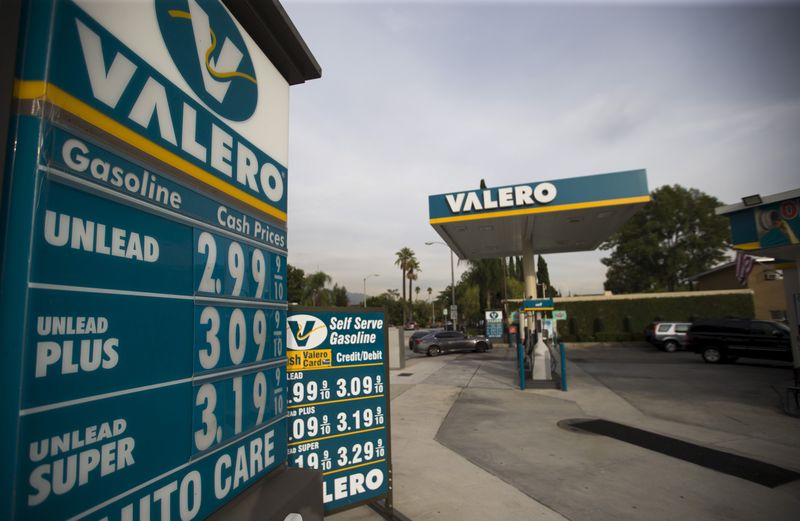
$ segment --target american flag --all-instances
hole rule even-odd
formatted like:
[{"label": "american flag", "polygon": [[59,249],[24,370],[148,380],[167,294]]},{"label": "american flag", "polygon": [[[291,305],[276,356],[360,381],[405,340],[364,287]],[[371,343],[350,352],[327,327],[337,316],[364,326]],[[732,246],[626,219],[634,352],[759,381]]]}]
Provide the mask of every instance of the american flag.
[{"label": "american flag", "polygon": [[747,286],[748,277],[753,268],[755,260],[754,258],[740,251],[737,251],[736,258],[736,276],[742,286]]}]

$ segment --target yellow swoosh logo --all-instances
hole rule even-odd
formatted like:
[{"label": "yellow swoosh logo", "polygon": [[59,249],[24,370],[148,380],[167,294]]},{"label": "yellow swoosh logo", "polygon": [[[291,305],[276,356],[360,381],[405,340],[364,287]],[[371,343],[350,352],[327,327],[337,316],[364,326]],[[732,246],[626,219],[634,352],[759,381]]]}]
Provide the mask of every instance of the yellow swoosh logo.
[{"label": "yellow swoosh logo", "polygon": [[[215,70],[210,63],[210,57],[216,47],[217,41],[214,31],[210,28],[211,44],[205,54],[205,64],[207,69],[212,76],[223,79],[235,77],[239,77],[247,80],[257,85],[257,80],[252,76],[239,71],[221,72]],[[178,18],[182,18],[191,20],[191,14],[187,12],[178,10],[169,10],[168,12],[171,17]]]},{"label": "yellow swoosh logo", "polygon": [[312,330],[305,334],[300,334],[302,333],[298,330],[295,336],[298,341],[302,341],[307,339],[313,333],[318,330],[323,329],[326,327],[323,323],[322,325],[316,327],[312,329]]}]

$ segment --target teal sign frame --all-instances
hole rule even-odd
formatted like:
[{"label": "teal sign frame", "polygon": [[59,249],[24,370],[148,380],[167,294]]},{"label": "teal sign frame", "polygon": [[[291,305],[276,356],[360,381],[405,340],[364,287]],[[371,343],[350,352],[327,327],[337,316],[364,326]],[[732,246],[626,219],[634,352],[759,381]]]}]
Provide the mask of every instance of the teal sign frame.
[{"label": "teal sign frame", "polygon": [[431,225],[483,217],[501,216],[563,210],[610,205],[646,202],[650,200],[645,169],[628,171],[496,187],[479,190],[470,190],[429,196],[429,217]]},{"label": "teal sign frame", "polygon": [[554,308],[554,304],[552,299],[527,299],[523,301],[519,311],[552,311]]},{"label": "teal sign frame", "polygon": [[[70,0],[43,0],[23,5],[10,154],[3,176],[0,243],[0,342],[0,366],[7,391],[0,395],[0,518],[9,520],[64,519],[141,519],[160,513],[163,518],[203,519],[260,479],[285,465],[288,451],[286,375],[286,206],[287,170],[171,82]],[[114,74],[112,63],[126,63],[133,72],[116,100],[98,96],[96,64],[104,62],[103,76]],[[184,138],[187,122],[196,126],[194,156],[164,129],[171,128]],[[146,119],[134,116],[147,88],[160,97]],[[226,14],[222,26],[233,22],[217,0],[197,0],[217,28],[213,12]],[[217,139],[217,160],[197,157]],[[165,110],[166,105],[192,115],[193,120]]]}]

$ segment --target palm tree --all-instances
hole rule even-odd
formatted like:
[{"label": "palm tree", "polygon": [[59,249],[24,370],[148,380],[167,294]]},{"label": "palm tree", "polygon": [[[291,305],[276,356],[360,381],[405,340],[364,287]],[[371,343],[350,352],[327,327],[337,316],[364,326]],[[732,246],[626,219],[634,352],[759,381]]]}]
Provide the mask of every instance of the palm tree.
[{"label": "palm tree", "polygon": [[409,247],[404,247],[396,252],[396,258],[395,265],[401,268],[402,274],[402,285],[401,283],[403,302],[403,323],[406,324],[406,306],[405,308],[406,292],[405,285],[409,261],[415,257],[414,253]]},{"label": "palm tree", "polygon": [[321,271],[309,275],[305,277],[303,292],[304,296],[303,300],[307,303],[310,301],[313,306],[320,306],[320,297],[325,285],[330,283],[332,280],[329,275]]},{"label": "palm tree", "polygon": [[[418,279],[418,272],[421,271],[419,263],[415,256],[409,259],[407,266],[407,272],[406,277],[408,281],[408,302],[409,308],[413,309],[412,306],[412,282]],[[413,319],[413,311],[409,316]]]},{"label": "palm tree", "polygon": [[435,313],[434,302],[431,301],[432,291],[433,291],[431,287],[427,287],[428,299],[429,303],[430,301],[431,307],[431,319],[430,324],[432,328],[435,322]]},{"label": "palm tree", "polygon": [[419,299],[419,294],[421,290],[422,289],[418,286],[416,286],[414,290],[415,291],[416,301],[420,300]]}]

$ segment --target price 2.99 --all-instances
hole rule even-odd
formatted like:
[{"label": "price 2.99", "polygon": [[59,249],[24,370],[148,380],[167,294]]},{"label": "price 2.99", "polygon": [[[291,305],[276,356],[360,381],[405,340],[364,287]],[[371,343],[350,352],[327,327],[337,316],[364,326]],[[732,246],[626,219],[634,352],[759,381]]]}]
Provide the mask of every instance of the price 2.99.
[{"label": "price 2.99", "polygon": [[286,263],[285,256],[265,251],[203,231],[195,230],[195,285],[198,294],[203,294],[283,301],[286,299]]}]

